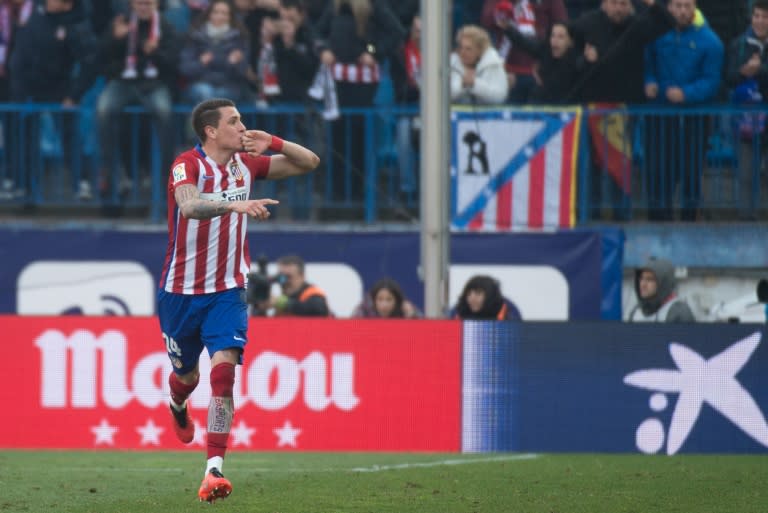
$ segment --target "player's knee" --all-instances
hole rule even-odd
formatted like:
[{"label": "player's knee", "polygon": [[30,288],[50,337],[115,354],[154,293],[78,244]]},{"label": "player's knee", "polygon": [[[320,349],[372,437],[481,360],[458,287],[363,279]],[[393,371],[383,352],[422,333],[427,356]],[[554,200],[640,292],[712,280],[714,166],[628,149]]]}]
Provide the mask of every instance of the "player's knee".
[{"label": "player's knee", "polygon": [[187,373],[183,374],[177,374],[176,376],[179,381],[187,385],[190,385],[198,383],[200,375],[198,367]]}]

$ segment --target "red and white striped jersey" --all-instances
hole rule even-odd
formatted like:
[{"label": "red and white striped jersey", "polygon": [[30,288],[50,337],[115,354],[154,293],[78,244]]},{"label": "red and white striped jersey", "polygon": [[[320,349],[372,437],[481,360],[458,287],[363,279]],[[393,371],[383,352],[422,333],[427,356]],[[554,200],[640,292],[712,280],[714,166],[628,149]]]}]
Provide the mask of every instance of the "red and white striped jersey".
[{"label": "red and white striped jersey", "polygon": [[196,185],[202,198],[217,201],[247,200],[253,180],[267,178],[271,158],[266,156],[253,157],[245,153],[238,153],[224,166],[218,165],[198,146],[179,155],[173,164],[167,187],[169,242],[159,287],[171,293],[188,294],[206,294],[245,286],[246,275],[249,271],[250,261],[246,235],[247,215],[232,213],[206,220],[189,219],[182,216],[174,197],[175,188],[187,184]]}]

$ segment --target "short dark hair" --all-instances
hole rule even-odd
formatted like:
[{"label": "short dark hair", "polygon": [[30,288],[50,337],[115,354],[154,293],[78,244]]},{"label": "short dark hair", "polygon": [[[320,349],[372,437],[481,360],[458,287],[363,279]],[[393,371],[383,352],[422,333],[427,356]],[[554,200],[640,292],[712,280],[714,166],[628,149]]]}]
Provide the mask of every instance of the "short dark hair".
[{"label": "short dark hair", "polygon": [[295,255],[287,255],[281,257],[277,260],[277,264],[282,265],[292,265],[297,267],[299,271],[302,276],[304,275],[305,267],[305,263],[302,257]]},{"label": "short dark hair", "polygon": [[217,127],[221,118],[221,112],[219,109],[223,107],[235,107],[235,103],[231,100],[223,98],[214,98],[199,103],[194,109],[192,113],[192,123],[193,129],[201,142],[205,143],[206,140],[205,127],[209,126]]},{"label": "short dark hair", "polygon": [[768,11],[768,0],[755,0],[752,4],[752,8],[751,12],[754,13],[754,10],[757,9]]}]

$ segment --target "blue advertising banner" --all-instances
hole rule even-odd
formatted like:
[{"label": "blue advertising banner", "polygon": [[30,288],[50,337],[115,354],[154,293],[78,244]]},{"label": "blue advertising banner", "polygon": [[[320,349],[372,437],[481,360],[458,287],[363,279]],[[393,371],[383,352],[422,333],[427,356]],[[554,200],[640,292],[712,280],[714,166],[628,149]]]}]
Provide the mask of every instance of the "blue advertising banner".
[{"label": "blue advertising banner", "polygon": [[[108,315],[154,315],[155,295],[167,244],[167,234],[159,231],[0,229],[0,287],[6,292],[0,296],[0,313],[51,315],[66,314]],[[525,320],[550,320],[619,318],[623,235],[619,230],[588,231],[574,230],[551,233],[454,234],[451,238],[452,277],[455,268],[456,283],[452,283],[450,302],[455,302],[464,282],[457,279],[473,274],[498,274],[504,291],[519,307]],[[398,281],[409,298],[418,305],[423,305],[423,285],[418,275],[420,238],[417,232],[367,232],[251,231],[248,236],[252,260],[263,254],[271,261],[285,254],[300,254],[307,263],[307,279],[324,289],[337,316],[348,317],[369,288],[381,277],[389,276]],[[553,286],[542,288],[545,279]]]},{"label": "blue advertising banner", "polygon": [[768,342],[764,325],[572,323],[515,323],[465,322],[463,326],[463,451],[632,452],[672,454],[712,452],[741,453],[768,453],[768,427],[764,412],[768,412]]}]

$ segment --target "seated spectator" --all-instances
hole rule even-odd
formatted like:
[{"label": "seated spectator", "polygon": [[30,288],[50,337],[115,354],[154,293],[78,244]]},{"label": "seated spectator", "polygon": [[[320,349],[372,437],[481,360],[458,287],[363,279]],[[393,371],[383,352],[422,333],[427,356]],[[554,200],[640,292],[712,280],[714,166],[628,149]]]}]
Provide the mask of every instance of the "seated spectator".
[{"label": "seated spectator", "polygon": [[450,317],[471,320],[503,320],[518,321],[522,320],[521,314],[513,302],[502,295],[499,281],[487,275],[476,275],[469,279],[465,285],[456,305],[451,312]]},{"label": "seated spectator", "polygon": [[568,15],[563,0],[485,0],[482,7],[481,24],[489,31],[494,44],[505,63],[510,89],[508,100],[512,103],[523,103],[529,100],[539,80],[536,77],[536,56],[521,47],[500,28],[500,23],[513,27],[516,31],[532,41],[545,43],[555,24],[566,22]]},{"label": "seated spectator", "polygon": [[567,101],[571,87],[578,82],[585,68],[585,60],[582,54],[575,49],[573,40],[565,23],[557,23],[553,24],[548,41],[540,41],[524,34],[512,24],[506,24],[502,21],[498,24],[505,29],[505,34],[516,48],[529,54],[539,61],[534,71],[535,83],[531,92],[530,99],[533,103],[548,104],[559,104]]},{"label": "seated spectator", "polygon": [[677,284],[672,263],[667,260],[652,258],[635,271],[635,291],[638,304],[629,312],[628,321],[633,322],[695,322],[694,316],[690,308],[685,301],[677,296]]},{"label": "seated spectator", "polygon": [[282,295],[270,299],[270,307],[274,308],[275,316],[331,317],[325,294],[321,289],[305,281],[305,263],[301,257],[294,255],[280,257],[277,261],[279,280],[282,290]]},{"label": "seated spectator", "polygon": [[508,88],[508,81],[502,60],[495,48],[491,46],[488,33],[481,27],[474,25],[467,25],[458,30],[456,39],[457,49],[450,55],[450,65],[451,69],[450,88],[451,98],[454,103],[489,104],[500,104],[504,102],[507,96]]},{"label": "seated spectator", "polygon": [[233,16],[230,0],[213,0],[192,26],[186,43],[181,53],[180,72],[189,82],[183,98],[189,103],[195,105],[204,100],[217,97],[229,98],[236,102],[246,99],[249,91],[246,75],[249,60],[248,51],[248,35],[245,28],[238,19]]},{"label": "seated spectator", "polygon": [[357,306],[352,315],[353,318],[418,318],[423,316],[416,306],[405,298],[401,288],[397,282],[389,278],[383,278],[375,283],[366,296],[361,304]]},{"label": "seated spectator", "polygon": [[[129,14],[119,14],[113,19],[112,28],[106,31],[103,43],[104,62],[107,84],[98,99],[96,108],[103,174],[102,193],[107,193],[110,184],[120,186],[112,192],[128,192],[133,186],[130,177],[123,173],[115,151],[119,146],[122,110],[128,105],[142,105],[151,115],[156,125],[159,138],[158,144],[162,173],[171,167],[174,147],[173,141],[172,90],[175,86],[179,56],[179,39],[172,25],[164,19],[158,9],[158,0],[131,0]],[[151,186],[148,169],[142,180],[144,186]]]}]

